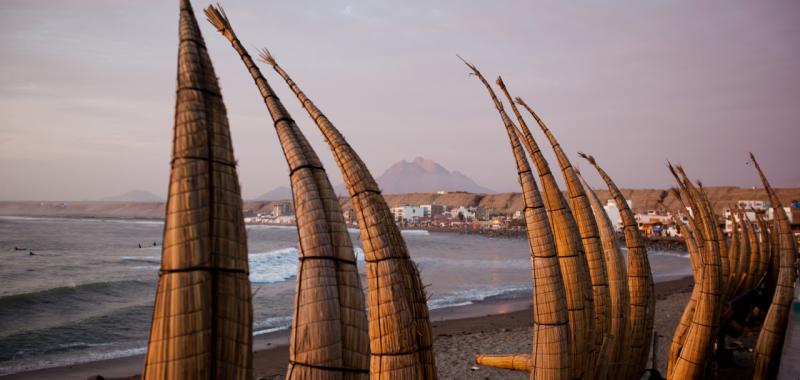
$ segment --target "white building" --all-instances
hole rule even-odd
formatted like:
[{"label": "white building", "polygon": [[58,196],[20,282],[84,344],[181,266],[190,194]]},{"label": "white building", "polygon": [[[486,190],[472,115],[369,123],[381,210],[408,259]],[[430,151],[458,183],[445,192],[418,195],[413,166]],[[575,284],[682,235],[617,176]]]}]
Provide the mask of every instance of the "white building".
[{"label": "white building", "polygon": [[[609,218],[613,226],[616,231],[621,231],[623,226],[620,211],[615,200],[612,198],[607,200],[607,203],[603,206],[605,211]],[[626,200],[628,207],[632,209],[632,200]]]},{"label": "white building", "polygon": [[441,205],[430,204],[426,204],[424,205],[420,205],[421,210],[422,209],[424,217],[431,218],[434,216],[441,215],[444,211],[444,207]]},{"label": "white building", "polygon": [[475,219],[476,214],[475,213],[476,209],[472,207],[466,208],[463,206],[459,206],[458,208],[454,208],[450,210],[451,218],[457,219],[459,214],[461,214],[465,220]]},{"label": "white building", "polygon": [[424,217],[425,213],[422,207],[418,206],[405,205],[403,206],[399,206],[391,209],[392,214],[395,221],[412,221],[415,219]]},{"label": "white building", "polygon": [[737,200],[737,206],[744,209],[765,210],[770,207],[769,202],[760,200]]},{"label": "white building", "polygon": [[[723,212],[723,216],[725,220],[724,233],[731,233],[733,229],[733,216],[727,207]],[[763,215],[766,221],[770,221],[774,219],[774,208],[770,207],[761,208],[753,207],[753,209],[765,211]],[[757,223],[756,212],[752,211],[749,209],[745,209],[744,214],[745,218],[753,223]],[[793,223],[791,208],[789,207],[784,207],[789,223]],[[736,204],[742,205],[742,202],[761,202],[762,205],[768,205],[768,203],[761,201],[740,201]],[[735,216],[736,222],[741,222],[740,217]]]}]

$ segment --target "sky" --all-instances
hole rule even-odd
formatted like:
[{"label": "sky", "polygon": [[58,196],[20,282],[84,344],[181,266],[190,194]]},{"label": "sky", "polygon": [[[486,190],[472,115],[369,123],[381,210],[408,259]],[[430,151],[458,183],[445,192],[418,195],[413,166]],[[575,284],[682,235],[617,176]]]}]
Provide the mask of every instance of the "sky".
[{"label": "sky", "polygon": [[[800,187],[800,1],[605,1],[583,2],[539,1],[472,2],[382,1],[225,1],[221,1],[239,38],[252,53],[265,46],[347,138],[377,177],[396,161],[421,156],[468,175],[482,185],[498,191],[519,191],[515,167],[503,126],[482,85],[455,56],[459,54],[477,66],[491,82],[501,74],[513,95],[523,97],[549,125],[577,167],[589,169],[577,156],[578,150],[593,154],[621,187],[662,188],[673,185],[665,161],[683,163],[690,175],[709,185],[755,186],[759,184],[746,152],[753,151],[775,187]],[[139,189],[166,196],[173,123],[177,46],[178,1],[132,0],[3,0],[0,9],[0,200],[91,200]],[[248,73],[227,41],[206,22],[201,10],[208,2],[192,2],[220,82],[229,117],[244,199],[253,198],[275,187],[288,185],[288,170],[268,113]],[[262,70],[321,157],[334,184],[342,179],[318,130],[280,78],[264,64]],[[532,130],[549,157],[553,158],[541,132]],[[602,181],[592,172],[589,182],[598,187]]]}]

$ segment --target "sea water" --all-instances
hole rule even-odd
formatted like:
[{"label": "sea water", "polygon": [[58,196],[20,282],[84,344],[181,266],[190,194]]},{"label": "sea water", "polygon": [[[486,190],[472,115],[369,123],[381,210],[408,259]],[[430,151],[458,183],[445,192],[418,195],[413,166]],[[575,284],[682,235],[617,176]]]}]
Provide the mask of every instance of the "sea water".
[{"label": "sea water", "polygon": [[[147,220],[0,217],[0,371],[0,375],[48,367],[140,354],[145,353],[160,262],[163,222]],[[526,239],[500,238],[412,230],[402,232],[411,255],[419,267],[431,309],[462,306],[492,297],[519,298],[531,293],[530,255]],[[289,328],[297,268],[297,230],[293,227],[249,225],[247,229],[250,277],[253,292],[254,334],[261,334]],[[691,273],[689,261],[685,254],[669,252],[649,252],[656,281],[684,277]],[[363,277],[364,254],[360,247],[357,229],[350,229]]]}]

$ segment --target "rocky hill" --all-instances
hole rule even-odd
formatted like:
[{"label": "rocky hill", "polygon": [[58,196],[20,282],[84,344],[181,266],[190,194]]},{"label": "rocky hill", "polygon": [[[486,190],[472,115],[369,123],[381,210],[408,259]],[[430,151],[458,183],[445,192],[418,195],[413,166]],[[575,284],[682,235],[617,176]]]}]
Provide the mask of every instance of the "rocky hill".
[{"label": "rocky hill", "polygon": [[[17,202],[5,201],[0,203],[0,215],[31,216],[122,218],[139,218],[162,219],[164,215],[164,202]],[[512,213],[523,208],[522,198],[520,193],[480,194],[461,192],[449,192],[441,194],[433,192],[422,193],[386,194],[385,198],[390,207],[407,204],[437,204],[450,207],[465,206],[477,206],[491,209],[498,213]],[[739,200],[768,200],[762,189],[745,189],[734,187],[707,187],[706,190],[715,209],[718,213],[729,204],[734,203]],[[634,210],[640,212],[657,208],[662,189],[621,189],[627,198],[632,200]],[[246,216],[271,212],[273,204],[285,201],[245,201],[243,207]],[[800,200],[800,188],[776,189],[786,207],[794,200]],[[670,192],[662,203],[667,210],[674,210],[678,208],[678,202]],[[604,203],[609,197],[608,190],[599,190],[598,195]],[[351,208],[349,198],[339,198],[344,210]]]},{"label": "rocky hill", "polygon": [[[380,176],[375,179],[386,194],[401,194],[414,192],[463,191],[477,193],[493,193],[492,190],[477,184],[474,180],[455,170],[451,171],[436,162],[418,156],[411,162],[403,160],[391,166]],[[341,196],[347,193],[342,191]]]}]

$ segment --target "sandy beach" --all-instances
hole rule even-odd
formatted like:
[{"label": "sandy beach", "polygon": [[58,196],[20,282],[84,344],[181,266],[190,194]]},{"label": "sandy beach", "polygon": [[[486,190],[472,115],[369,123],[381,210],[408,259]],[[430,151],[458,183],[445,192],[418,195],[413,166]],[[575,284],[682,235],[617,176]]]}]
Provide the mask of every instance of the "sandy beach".
[{"label": "sandy beach", "polygon": [[[437,366],[441,379],[528,379],[527,375],[523,373],[480,367],[474,370],[474,356],[483,353],[505,354],[531,351],[531,331],[530,298],[508,300],[490,298],[467,306],[439,309],[432,312]],[[100,375],[108,379],[137,379],[142,367],[143,355],[51,368],[5,376],[0,379],[85,379],[95,375]],[[656,283],[657,308],[655,330],[660,335],[657,359],[661,374],[665,373],[665,361],[668,344],[683,309],[689,297],[692,284],[691,278]],[[257,379],[283,379],[288,361],[288,330],[282,331],[256,336],[254,343],[254,366]]]}]

